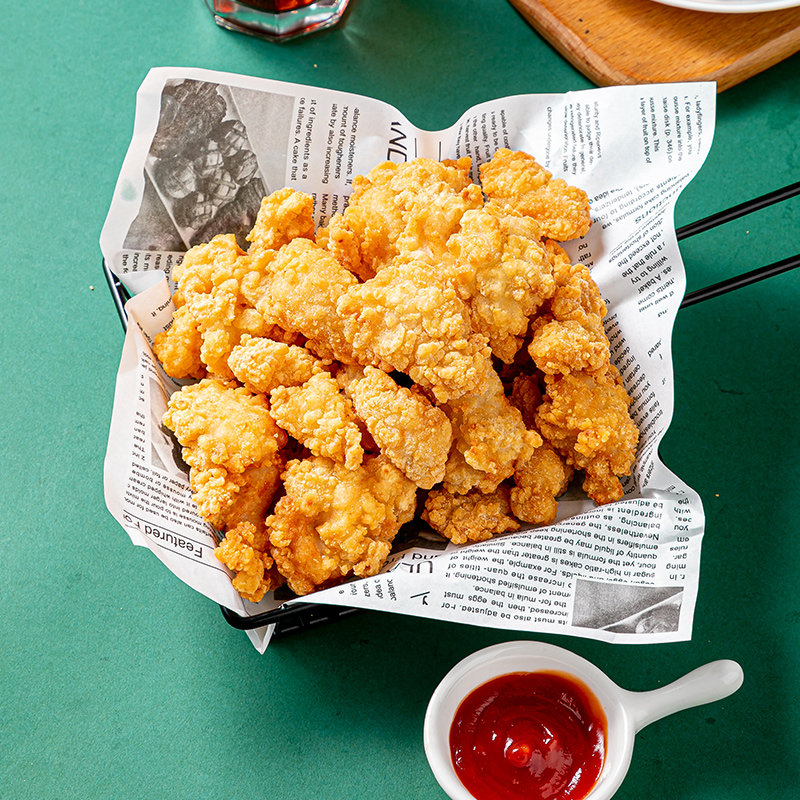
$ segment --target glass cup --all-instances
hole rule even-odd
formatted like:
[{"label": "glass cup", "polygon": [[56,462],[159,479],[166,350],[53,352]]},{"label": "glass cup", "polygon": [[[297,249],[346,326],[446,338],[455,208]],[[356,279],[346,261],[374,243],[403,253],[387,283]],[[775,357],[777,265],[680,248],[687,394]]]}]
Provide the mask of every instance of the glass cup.
[{"label": "glass cup", "polygon": [[206,4],[213,14],[217,24],[227,29],[255,35],[275,41],[281,41],[330,27],[340,19],[350,0],[246,0],[242,2],[238,0],[205,0]]}]

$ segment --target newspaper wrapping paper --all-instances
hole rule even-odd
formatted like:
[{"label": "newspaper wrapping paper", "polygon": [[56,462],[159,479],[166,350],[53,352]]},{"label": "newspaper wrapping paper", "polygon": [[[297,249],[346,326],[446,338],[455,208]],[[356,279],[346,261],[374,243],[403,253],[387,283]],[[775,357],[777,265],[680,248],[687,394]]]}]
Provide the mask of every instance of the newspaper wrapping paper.
[{"label": "newspaper wrapping paper", "polygon": [[[713,138],[716,93],[714,83],[611,87],[553,95],[523,95],[497,99],[471,108],[451,127],[438,133],[418,129],[396,109],[375,99],[317,88],[197,69],[157,68],[149,73],[138,92],[134,132],[100,239],[104,259],[134,297],[125,305],[129,321],[118,377],[105,466],[105,491],[108,508],[136,545],[147,547],[179,578],[214,601],[245,616],[299,601],[280,589],[257,605],[242,600],[230,584],[231,575],[212,554],[220,536],[197,516],[177,443],[160,422],[170,394],[180,386],[164,374],[149,348],[155,335],[169,326],[172,314],[170,270],[188,248],[223,232],[244,236],[251,229],[262,196],[286,185],[314,195],[316,224],[345,209],[352,179],[383,160],[472,157],[474,171],[500,147],[527,151],[556,176],[584,189],[590,198],[594,223],[588,235],[564,245],[572,258],[589,267],[610,309],[605,322],[613,359],[632,398],[631,412],[641,434],[638,454],[621,501],[598,508],[574,484],[561,499],[555,523],[464,546],[454,547],[418,521],[403,528],[382,574],[321,591],[300,601],[376,609],[518,631],[563,633],[625,644],[689,640],[697,596],[704,516],[700,497],[659,461],[658,446],[671,420],[673,408],[671,331],[686,285],[673,222],[674,202],[705,160]],[[266,650],[273,625],[247,632],[259,652]]]}]

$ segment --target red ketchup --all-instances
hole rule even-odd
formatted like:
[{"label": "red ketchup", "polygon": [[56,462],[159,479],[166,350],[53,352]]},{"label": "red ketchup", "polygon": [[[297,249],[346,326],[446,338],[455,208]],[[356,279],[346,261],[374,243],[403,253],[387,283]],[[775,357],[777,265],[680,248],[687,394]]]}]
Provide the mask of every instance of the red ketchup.
[{"label": "red ketchup", "polygon": [[582,800],[593,788],[599,776],[605,758],[607,722],[599,702],[584,684],[565,674],[554,672],[519,672],[499,676],[478,687],[463,700],[456,713],[450,731],[450,748],[456,773],[467,790],[478,800]]}]

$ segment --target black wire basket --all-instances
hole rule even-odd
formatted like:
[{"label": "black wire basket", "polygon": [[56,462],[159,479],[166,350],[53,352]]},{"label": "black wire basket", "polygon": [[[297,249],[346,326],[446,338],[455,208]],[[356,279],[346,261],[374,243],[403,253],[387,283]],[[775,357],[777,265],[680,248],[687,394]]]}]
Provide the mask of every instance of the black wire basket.
[{"label": "black wire basket", "polygon": [[[294,602],[269,611],[249,616],[242,616],[220,605],[224,619],[233,627],[239,630],[250,630],[275,624],[274,637],[302,631],[352,615],[362,610],[346,606],[334,606],[308,602]],[[800,194],[800,181],[785,187],[732,207],[677,229],[676,233],[678,241],[685,239]],[[788,271],[800,266],[800,254],[798,254],[686,294],[680,306],[684,308]],[[102,266],[123,330],[127,330],[127,316],[124,306],[131,294],[103,259]]]}]

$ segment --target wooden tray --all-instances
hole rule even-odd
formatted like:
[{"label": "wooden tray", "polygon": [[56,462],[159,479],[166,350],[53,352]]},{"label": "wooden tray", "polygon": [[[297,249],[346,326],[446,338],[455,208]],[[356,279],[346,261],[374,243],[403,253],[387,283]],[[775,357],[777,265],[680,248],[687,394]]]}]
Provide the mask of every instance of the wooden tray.
[{"label": "wooden tray", "polygon": [[593,82],[602,85],[710,80],[716,81],[720,92],[766,69],[800,50],[800,8],[749,14],[718,14],[681,9],[646,0],[509,0],[544,39]]}]

